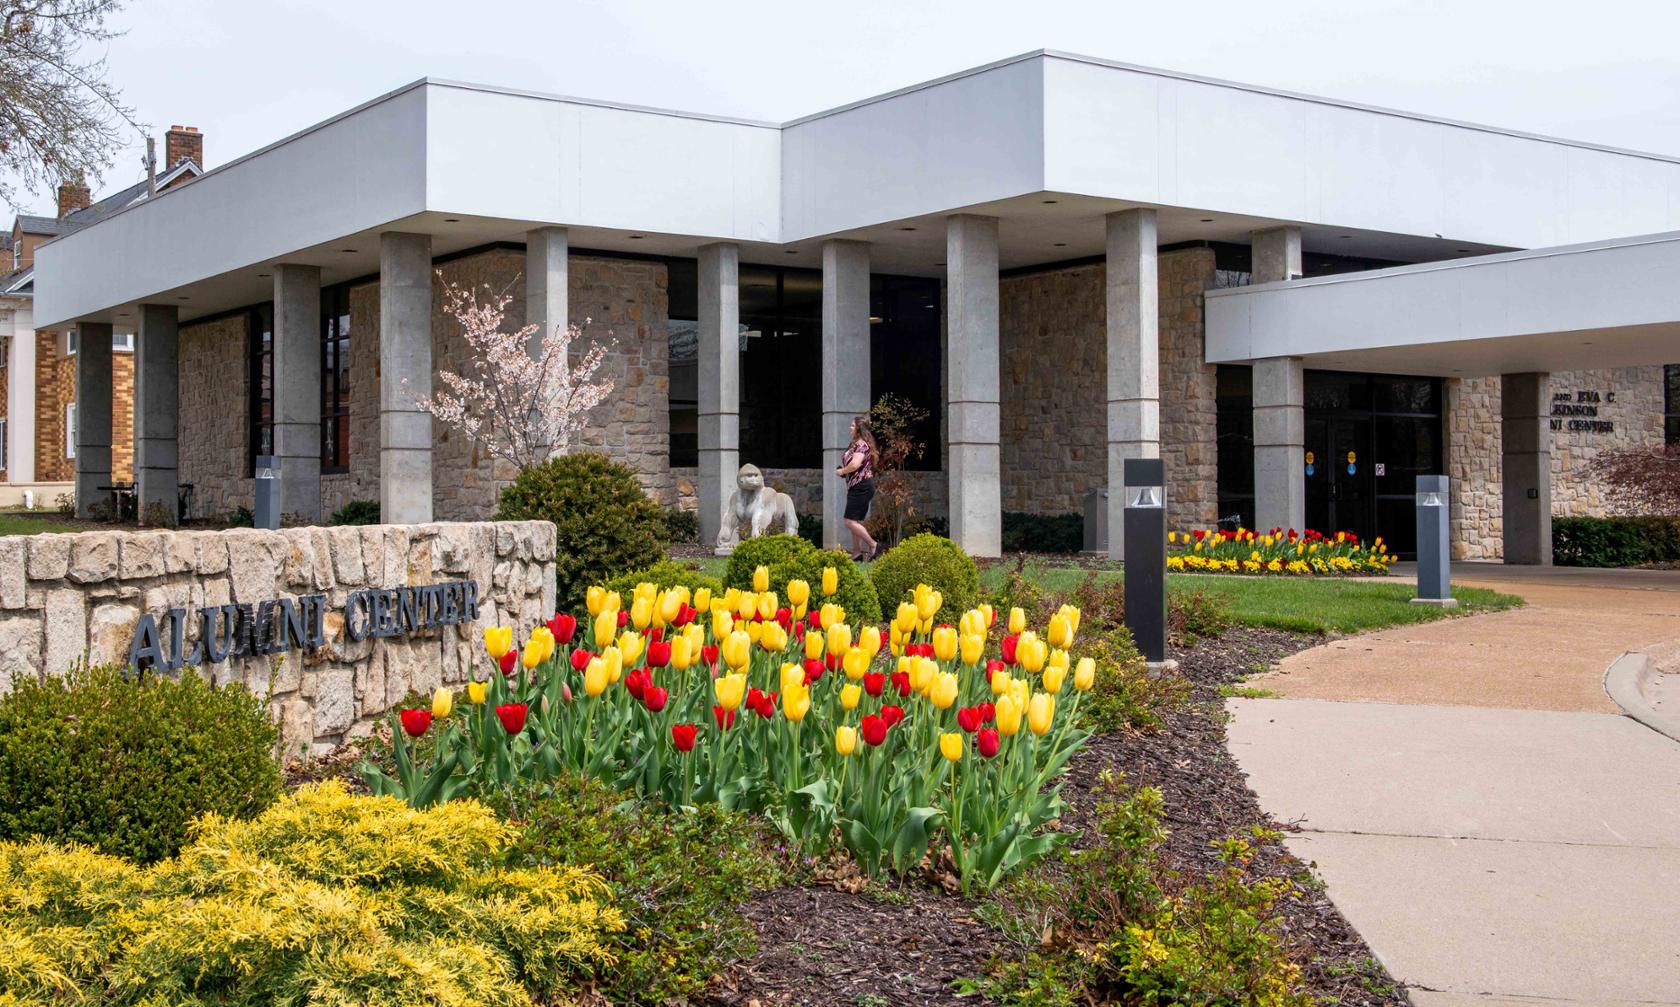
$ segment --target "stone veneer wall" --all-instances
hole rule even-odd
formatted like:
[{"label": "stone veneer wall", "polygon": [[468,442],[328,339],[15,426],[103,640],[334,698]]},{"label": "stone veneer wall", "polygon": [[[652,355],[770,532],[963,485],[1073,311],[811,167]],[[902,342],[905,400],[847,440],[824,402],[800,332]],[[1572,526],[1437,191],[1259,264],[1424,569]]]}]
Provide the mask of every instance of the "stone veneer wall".
[{"label": "stone veneer wall", "polygon": [[[139,615],[179,607],[193,613],[202,607],[324,593],[326,646],[300,653],[237,658],[202,669],[219,684],[238,681],[268,700],[288,753],[330,750],[346,738],[369,731],[374,720],[410,695],[494,673],[481,645],[481,626],[507,624],[524,631],[554,612],[555,527],[547,521],[285,529],[277,531],[90,532],[0,538],[0,693],[24,676],[61,675],[78,660],[126,663]],[[349,641],[341,612],[351,591],[425,585],[464,578],[478,582],[480,617],[476,623],[424,630],[410,637]],[[198,634],[189,620],[188,647]]]},{"label": "stone veneer wall", "polygon": [[[1000,285],[1001,414],[1003,510],[1048,514],[1082,511],[1084,493],[1107,485],[1106,359],[1106,266],[1098,263],[1002,278]],[[1158,263],[1161,418],[1161,454],[1167,467],[1169,520],[1175,524],[1212,523],[1217,507],[1215,369],[1202,363],[1204,333],[1203,291],[1214,284],[1214,259],[1211,249],[1194,248],[1161,254]]]},{"label": "stone veneer wall", "polygon": [[[630,466],[652,498],[669,507],[677,503],[678,492],[669,465],[668,298],[666,268],[659,262],[573,255],[569,264],[569,304],[573,323],[585,327],[585,338],[612,340],[601,371],[614,381],[614,394],[593,413],[581,442]],[[199,514],[220,514],[251,503],[252,491],[247,459],[247,351],[243,315],[183,328],[181,338],[181,480],[195,483]],[[379,498],[379,287],[372,281],[351,289],[350,454],[348,471],[322,476],[323,517],[352,500]],[[443,263],[434,282],[434,369],[467,370],[466,347],[454,322],[443,311],[444,282],[510,294],[506,323],[511,331],[525,325],[524,255],[520,250],[497,249]],[[434,424],[434,515],[441,520],[479,520],[493,514],[499,493],[513,473],[458,433]]]},{"label": "stone veneer wall", "polygon": [[[1617,394],[1615,403],[1600,402],[1598,419],[1614,421],[1616,430],[1608,433],[1580,431],[1560,430],[1552,432],[1552,508],[1554,516],[1603,516],[1612,512],[1590,470],[1593,459],[1603,451],[1663,445],[1663,367],[1648,366],[1552,374],[1549,384],[1553,395],[1584,390]],[[1449,476],[1454,483],[1450,513],[1453,557],[1463,559],[1499,559],[1502,555],[1502,445],[1500,379],[1493,376],[1470,379],[1449,379],[1446,383],[1446,438]]]}]

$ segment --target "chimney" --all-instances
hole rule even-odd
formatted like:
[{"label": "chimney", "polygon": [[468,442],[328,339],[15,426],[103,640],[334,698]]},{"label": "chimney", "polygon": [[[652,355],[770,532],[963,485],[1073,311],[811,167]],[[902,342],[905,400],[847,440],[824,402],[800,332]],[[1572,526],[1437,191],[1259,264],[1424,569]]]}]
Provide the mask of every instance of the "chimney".
[{"label": "chimney", "polygon": [[91,190],[82,180],[62,181],[57,189],[58,218],[62,219],[72,212],[91,205]]},{"label": "chimney", "polygon": [[173,125],[165,134],[165,155],[162,170],[168,170],[184,159],[192,159],[200,168],[204,168],[203,136],[196,127]]}]

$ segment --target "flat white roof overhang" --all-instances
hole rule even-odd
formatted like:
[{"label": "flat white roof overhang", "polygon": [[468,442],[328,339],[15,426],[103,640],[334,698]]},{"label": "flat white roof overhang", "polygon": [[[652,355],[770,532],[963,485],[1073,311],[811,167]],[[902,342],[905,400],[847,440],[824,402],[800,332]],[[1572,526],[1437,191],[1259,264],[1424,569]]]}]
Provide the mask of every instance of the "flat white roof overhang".
[{"label": "flat white roof overhang", "polygon": [[1210,363],[1246,362],[1271,357],[1300,357],[1312,368],[1464,377],[1534,371],[1562,371],[1680,362],[1680,231],[1631,238],[1483,256],[1364,272],[1210,291],[1206,295],[1206,360]]},{"label": "flat white roof overhang", "polygon": [[533,226],[567,225],[573,247],[682,256],[711,241],[740,242],[744,261],[817,266],[824,237],[866,240],[877,270],[938,275],[944,262],[944,216],[960,211],[1000,217],[1000,265],[1007,268],[1102,254],[1104,214],[1137,205],[1160,208],[1160,242],[1246,241],[1250,229],[1285,224],[1300,226],[1307,250],[1416,261],[1680,227],[1680,159],[1608,148],[1066,54],[1040,50],[783,124],[748,121],[427,79],[408,85],[41,247],[37,255],[36,311],[44,328],[82,320],[122,321],[139,302],[177,303],[186,319],[267,298],[261,275],[279,261],[321,265],[326,283],[376,272],[379,232],[414,229],[433,235],[436,254],[522,237]]}]

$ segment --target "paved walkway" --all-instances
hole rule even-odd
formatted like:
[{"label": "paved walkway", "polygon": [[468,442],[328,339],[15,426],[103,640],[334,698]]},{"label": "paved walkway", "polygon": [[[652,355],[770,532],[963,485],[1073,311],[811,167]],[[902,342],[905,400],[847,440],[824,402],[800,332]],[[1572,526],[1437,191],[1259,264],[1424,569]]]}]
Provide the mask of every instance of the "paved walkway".
[{"label": "paved walkway", "polygon": [[1680,745],[1621,715],[1603,692],[1603,671],[1626,650],[1673,648],[1680,639],[1680,573],[1641,575],[1460,568],[1458,580],[1520,594],[1530,603],[1520,610],[1391,630],[1336,642],[1294,656],[1255,684],[1279,694],[1276,699],[1232,700],[1231,747],[1268,812],[1304,826],[1287,841],[1300,857],[1316,863],[1335,901],[1421,1007],[1680,1004]]}]

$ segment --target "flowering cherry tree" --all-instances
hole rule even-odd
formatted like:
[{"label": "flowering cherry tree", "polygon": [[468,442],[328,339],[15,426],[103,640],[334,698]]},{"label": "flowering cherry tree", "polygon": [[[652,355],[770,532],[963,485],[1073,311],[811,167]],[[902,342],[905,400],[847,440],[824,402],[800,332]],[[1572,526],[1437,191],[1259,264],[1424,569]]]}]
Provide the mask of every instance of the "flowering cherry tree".
[{"label": "flowering cherry tree", "polygon": [[417,404],[443,423],[468,434],[493,457],[511,462],[522,472],[556,455],[567,453],[576,434],[584,427],[588,412],[606,399],[614,387],[610,378],[597,377],[608,345],[594,342],[577,362],[571,360],[571,345],[583,338],[580,326],[558,326],[539,335],[540,325],[532,324],[511,332],[502,329],[510,294],[492,292],[486,284],[483,293],[445,281],[445,310],[459,323],[472,359],[465,375],[441,369],[436,376],[442,387],[432,395],[417,397]]}]

